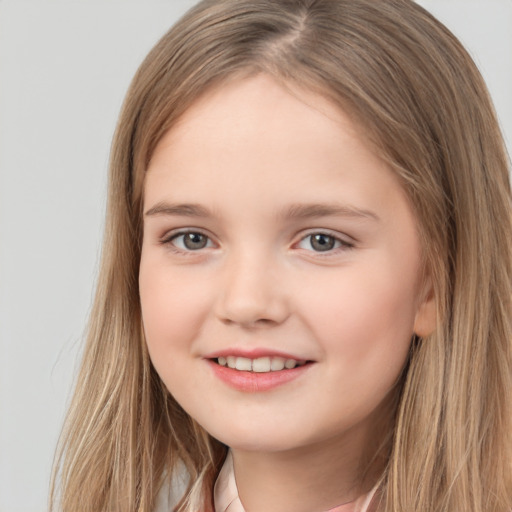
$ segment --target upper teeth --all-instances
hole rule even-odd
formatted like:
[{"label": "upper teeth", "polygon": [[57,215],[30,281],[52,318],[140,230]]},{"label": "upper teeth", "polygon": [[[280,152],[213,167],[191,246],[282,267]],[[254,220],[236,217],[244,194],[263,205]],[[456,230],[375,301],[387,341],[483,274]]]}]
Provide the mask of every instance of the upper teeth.
[{"label": "upper teeth", "polygon": [[291,369],[306,364],[293,359],[287,359],[279,357],[264,357],[253,359],[242,357],[228,356],[226,357],[219,357],[217,360],[220,365],[229,367],[230,368],[243,371],[263,372],[278,371],[285,369]]}]

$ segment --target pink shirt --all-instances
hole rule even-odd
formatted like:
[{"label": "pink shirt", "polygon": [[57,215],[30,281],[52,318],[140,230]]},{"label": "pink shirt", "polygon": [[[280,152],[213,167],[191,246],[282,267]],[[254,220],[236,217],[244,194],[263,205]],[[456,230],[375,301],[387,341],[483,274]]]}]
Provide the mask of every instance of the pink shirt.
[{"label": "pink shirt", "polygon": [[[215,485],[214,492],[214,496],[215,512],[245,512],[239,497],[234,475],[232,454],[228,451],[228,454]],[[369,494],[361,497],[353,502],[333,508],[325,512],[367,512],[377,488],[376,486]]]}]

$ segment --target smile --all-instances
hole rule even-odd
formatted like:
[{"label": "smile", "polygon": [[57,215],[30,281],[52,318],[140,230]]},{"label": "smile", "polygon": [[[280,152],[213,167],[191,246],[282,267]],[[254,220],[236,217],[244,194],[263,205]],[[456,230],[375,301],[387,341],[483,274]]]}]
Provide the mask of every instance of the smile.
[{"label": "smile", "polygon": [[205,358],[215,376],[230,387],[243,392],[255,393],[269,391],[285,385],[290,382],[300,378],[314,365],[315,361],[293,358],[281,353],[277,354],[262,354],[260,350],[256,350],[251,354],[245,353],[236,355],[228,352],[213,354]]},{"label": "smile", "polygon": [[230,356],[225,357],[217,357],[216,362],[221,366],[241,371],[260,373],[264,373],[281,371],[286,369],[290,370],[296,367],[305,365],[307,361],[300,361],[290,358],[286,359],[281,357],[262,357],[251,359],[246,357]]}]

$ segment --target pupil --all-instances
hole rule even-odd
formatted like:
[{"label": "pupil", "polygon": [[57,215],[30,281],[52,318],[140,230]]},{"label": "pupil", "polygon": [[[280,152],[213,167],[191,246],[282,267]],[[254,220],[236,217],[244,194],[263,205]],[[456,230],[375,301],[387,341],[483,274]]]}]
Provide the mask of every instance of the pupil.
[{"label": "pupil", "polygon": [[184,245],[189,249],[200,249],[206,247],[207,238],[203,235],[199,233],[187,233],[184,238]]},{"label": "pupil", "polygon": [[322,234],[317,234],[312,236],[311,244],[314,249],[318,251],[326,251],[330,250],[334,247],[335,241],[333,237],[328,235]]}]

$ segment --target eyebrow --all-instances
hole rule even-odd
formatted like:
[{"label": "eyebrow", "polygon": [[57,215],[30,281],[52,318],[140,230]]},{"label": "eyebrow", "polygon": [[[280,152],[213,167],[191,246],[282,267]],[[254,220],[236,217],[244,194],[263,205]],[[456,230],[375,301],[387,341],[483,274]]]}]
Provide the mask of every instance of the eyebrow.
[{"label": "eyebrow", "polygon": [[157,216],[161,215],[172,216],[207,217],[213,216],[207,208],[197,204],[170,204],[166,202],[160,202],[145,212],[145,216]]},{"label": "eyebrow", "polygon": [[362,209],[351,205],[346,205],[334,203],[320,204],[297,204],[291,205],[284,210],[282,217],[286,219],[293,218],[305,219],[329,216],[337,216],[375,220],[376,221],[380,220],[376,213],[366,209]]},{"label": "eyebrow", "polygon": [[[376,221],[380,220],[377,214],[369,210],[360,208],[350,205],[345,205],[334,203],[315,203],[311,204],[293,204],[284,209],[279,215],[279,217],[286,220],[291,219],[307,219],[331,216],[337,216],[360,219],[367,219]],[[157,204],[145,212],[145,216],[179,216],[205,218],[214,216],[210,210],[201,205],[192,203],[174,204],[168,203],[164,201]]]}]

